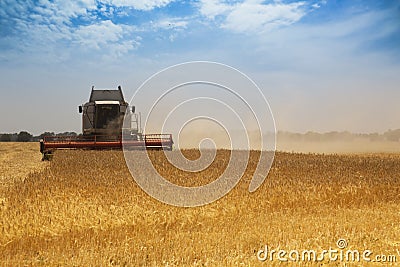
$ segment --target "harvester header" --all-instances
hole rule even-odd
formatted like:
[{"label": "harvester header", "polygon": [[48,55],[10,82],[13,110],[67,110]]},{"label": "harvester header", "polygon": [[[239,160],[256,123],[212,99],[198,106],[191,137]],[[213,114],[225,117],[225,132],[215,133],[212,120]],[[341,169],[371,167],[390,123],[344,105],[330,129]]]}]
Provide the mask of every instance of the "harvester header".
[{"label": "harvester header", "polygon": [[93,85],[91,92],[90,97],[88,102],[78,107],[78,111],[82,114],[82,134],[76,137],[66,136],[47,136],[40,140],[40,150],[43,155],[43,160],[49,159],[55,150],[60,149],[121,149],[124,147],[131,149],[159,149],[172,150],[173,142],[171,134],[143,134],[141,128],[141,114],[135,113],[135,106],[130,107],[124,98],[120,85],[117,90],[96,90]]}]

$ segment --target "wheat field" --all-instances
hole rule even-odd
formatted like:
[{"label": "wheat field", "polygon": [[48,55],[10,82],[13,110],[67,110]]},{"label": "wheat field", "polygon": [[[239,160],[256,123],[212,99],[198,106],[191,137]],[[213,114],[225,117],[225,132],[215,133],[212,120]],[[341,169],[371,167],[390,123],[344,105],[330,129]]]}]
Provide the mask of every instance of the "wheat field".
[{"label": "wheat field", "polygon": [[[211,204],[194,208],[182,208],[163,204],[144,193],[131,177],[121,151],[56,151],[52,162],[41,162],[37,144],[10,144],[0,143],[1,154],[0,221],[0,266],[251,266],[268,266],[281,265],[277,259],[261,262],[257,257],[257,252],[266,245],[275,249],[295,250],[336,248],[336,241],[343,237],[348,243],[348,248],[362,250],[368,249],[377,254],[397,256],[397,263],[375,263],[376,266],[397,265],[400,261],[400,154],[328,155],[277,152],[273,166],[263,185],[255,193],[249,193],[247,188],[255,168],[259,152],[252,151],[247,169],[239,184],[226,196]],[[194,174],[180,172],[167,164],[160,151],[150,151],[150,156],[160,173],[175,183],[190,185],[206,183],[219,175],[231,153],[226,150],[219,150],[213,164],[204,171]],[[333,266],[347,265],[354,266],[366,265],[362,262],[346,263],[326,259],[319,262],[294,262],[288,265]],[[200,153],[195,150],[187,150],[183,153],[190,159],[196,159]]]}]

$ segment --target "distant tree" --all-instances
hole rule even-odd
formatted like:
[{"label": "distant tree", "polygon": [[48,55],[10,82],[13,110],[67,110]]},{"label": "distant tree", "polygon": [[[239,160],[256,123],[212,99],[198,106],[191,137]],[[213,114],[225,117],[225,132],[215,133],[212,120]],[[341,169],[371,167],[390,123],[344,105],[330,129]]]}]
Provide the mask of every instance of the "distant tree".
[{"label": "distant tree", "polygon": [[381,134],[377,133],[371,133],[369,134],[365,134],[365,137],[369,139],[369,141],[374,142],[381,141],[383,140],[383,136]]},{"label": "distant tree", "polygon": [[322,134],[310,131],[309,130],[306,134],[305,132],[304,139],[306,141],[312,141],[310,142],[318,141],[322,141]]},{"label": "distant tree", "polygon": [[16,133],[12,133],[11,136],[11,140],[12,142],[16,142],[18,138],[18,134]]},{"label": "distant tree", "polygon": [[391,141],[400,141],[400,129],[396,129],[398,130],[390,130],[384,133],[384,135],[386,139],[386,140]]},{"label": "distant tree", "polygon": [[299,133],[293,133],[285,131],[278,131],[277,136],[278,140],[293,141],[298,141],[298,142],[303,140],[303,135]]},{"label": "distant tree", "polygon": [[73,132],[65,132],[61,133],[57,133],[56,136],[77,136],[77,133]]},{"label": "distant tree", "polygon": [[353,134],[347,131],[343,131],[345,132],[341,132],[340,135],[340,139],[344,141],[353,141],[356,135]]},{"label": "distant tree", "polygon": [[27,142],[32,141],[33,135],[25,131],[21,131],[18,135],[17,137],[17,141],[20,142]]},{"label": "distant tree", "polygon": [[11,134],[1,134],[0,137],[0,141],[3,142],[10,142],[11,140]]},{"label": "distant tree", "polygon": [[53,132],[45,132],[43,133],[38,136],[40,140],[41,139],[42,139],[46,136],[55,136],[55,133]]}]

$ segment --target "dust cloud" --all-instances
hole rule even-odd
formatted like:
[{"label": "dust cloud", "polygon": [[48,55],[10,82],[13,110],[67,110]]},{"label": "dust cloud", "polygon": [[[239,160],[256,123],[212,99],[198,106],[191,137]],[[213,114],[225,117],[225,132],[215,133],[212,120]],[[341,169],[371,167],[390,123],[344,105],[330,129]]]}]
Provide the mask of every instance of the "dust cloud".
[{"label": "dust cloud", "polygon": [[[400,153],[400,139],[391,140],[385,137],[385,134],[381,135],[377,134],[356,134],[345,132],[334,132],[321,134],[308,132],[304,134],[299,134],[283,132],[276,133],[276,151],[311,153],[324,153],[329,154],[336,153],[340,154],[345,153]],[[275,137],[273,133],[265,133],[261,135],[256,131],[247,131],[248,140],[243,140],[241,131],[232,131],[228,133],[224,131],[210,127],[200,129],[193,129],[181,132],[178,136],[174,136],[180,148],[186,149],[193,148],[198,148],[201,141],[207,138],[213,140],[216,148],[231,149],[231,140],[240,140],[240,144],[235,146],[236,149],[245,149],[260,150],[261,146],[261,141],[272,143]],[[205,145],[206,148],[214,148],[209,146],[210,142]]]}]

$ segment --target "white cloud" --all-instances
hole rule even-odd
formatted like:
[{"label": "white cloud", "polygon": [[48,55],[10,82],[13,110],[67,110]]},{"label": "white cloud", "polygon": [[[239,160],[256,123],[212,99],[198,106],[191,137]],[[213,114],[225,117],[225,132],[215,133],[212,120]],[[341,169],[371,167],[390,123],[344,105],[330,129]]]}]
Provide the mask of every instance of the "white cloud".
[{"label": "white cloud", "polygon": [[102,21],[98,23],[86,26],[80,26],[77,30],[73,32],[73,42],[77,43],[86,49],[92,49],[99,50],[108,47],[112,55],[119,56],[126,53],[131,50],[135,49],[139,46],[140,42],[140,38],[131,39],[126,37],[126,34],[132,29],[128,26],[122,25],[115,25],[112,21],[108,20],[106,21]]},{"label": "white cloud", "polygon": [[186,28],[188,24],[188,22],[187,21],[171,20],[167,20],[165,21],[161,21],[160,27],[172,28]]},{"label": "white cloud", "polygon": [[63,23],[70,24],[72,18],[76,18],[80,16],[89,17],[89,11],[96,9],[96,4],[94,0],[67,1],[57,0],[51,2],[47,0],[41,0],[38,5],[34,5],[33,9],[38,15],[42,16],[41,20],[38,20],[38,22],[43,22],[59,24]]},{"label": "white cloud", "polygon": [[185,29],[188,25],[189,21],[183,18],[166,18],[153,23],[152,24],[154,29],[164,29],[168,30],[175,29]]},{"label": "white cloud", "polygon": [[[2,10],[1,14],[14,23],[10,26],[14,29],[15,34],[8,38],[14,43],[14,48],[23,51],[27,54],[43,55],[43,58],[47,57],[57,61],[63,60],[77,50],[86,51],[102,49],[102,54],[112,56],[120,56],[138,47],[140,42],[133,26],[119,24],[115,24],[110,20],[101,21],[95,18],[92,12],[97,8],[95,0],[65,1],[57,0],[52,2],[45,0],[40,0],[37,4],[12,2],[9,7],[4,3],[0,3]],[[80,20],[80,24],[73,23],[74,18]]]},{"label": "white cloud", "polygon": [[316,3],[311,6],[316,9],[317,9],[321,7],[322,6],[318,3]]},{"label": "white cloud", "polygon": [[222,27],[238,32],[247,32],[251,33],[256,32],[262,32],[281,26],[291,25],[301,19],[306,13],[301,7],[305,4],[302,2],[283,4],[277,3],[264,5],[255,1],[247,1],[237,6],[227,17],[226,20]]},{"label": "white cloud", "polygon": [[201,14],[205,16],[210,19],[214,19],[216,16],[226,14],[234,9],[235,8],[231,5],[227,4],[222,1],[218,0],[201,0],[200,3],[199,9]]},{"label": "white cloud", "polygon": [[122,36],[123,29],[120,25],[116,25],[108,19],[107,21],[103,21],[96,24],[85,26],[80,26],[74,33],[74,39],[82,45],[86,47],[98,49],[102,46],[110,42],[117,42]]},{"label": "white cloud", "polygon": [[173,43],[179,36],[185,35],[185,31],[189,26],[193,19],[192,17],[181,17],[183,18],[175,17],[167,17],[155,21],[151,21],[148,23],[143,24],[136,30],[145,33],[151,31],[158,34],[157,35],[156,39],[161,41],[162,40],[168,40]]},{"label": "white cloud", "polygon": [[220,27],[236,32],[243,33],[262,33],[271,29],[292,24],[300,20],[307,12],[305,8],[306,2],[301,1],[290,3],[284,3],[281,1],[275,1],[269,4],[265,4],[263,0],[245,0],[241,2],[230,3],[222,1],[202,0],[199,9],[201,14],[209,19],[214,19],[218,16],[223,16],[223,18]]},{"label": "white cloud", "polygon": [[104,3],[118,7],[131,7],[138,10],[148,11],[153,9],[156,8],[163,7],[167,5],[172,2],[174,1],[172,0],[103,0],[102,3]]}]

